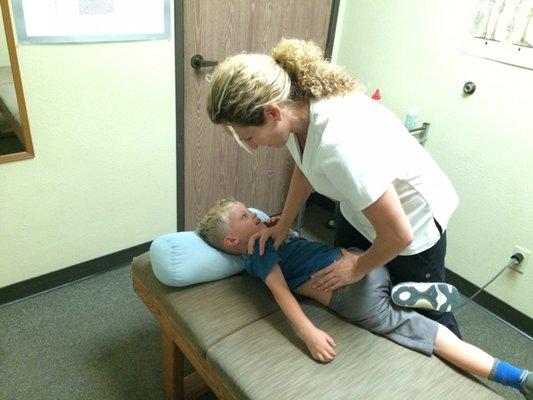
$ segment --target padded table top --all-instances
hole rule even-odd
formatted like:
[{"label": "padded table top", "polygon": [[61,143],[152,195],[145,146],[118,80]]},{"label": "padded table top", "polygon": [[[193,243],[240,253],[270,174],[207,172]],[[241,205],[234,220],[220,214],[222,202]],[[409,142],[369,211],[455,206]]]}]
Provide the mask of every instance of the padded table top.
[{"label": "padded table top", "polygon": [[225,384],[237,394],[237,398],[258,400],[283,399],[350,399],[392,400],[396,399],[481,400],[502,399],[497,394],[474,378],[466,375],[451,367],[436,356],[429,357],[403,347],[343,320],[317,303],[310,300],[301,303],[305,313],[319,329],[326,331],[336,341],[337,356],[331,363],[323,364],[311,359],[304,344],[296,335],[280,310],[222,339],[207,352],[208,362],[217,372]]},{"label": "padded table top", "polygon": [[226,385],[240,399],[300,399],[387,399],[489,400],[502,398],[483,384],[453,368],[435,356],[428,357],[403,347],[345,321],[332,312],[311,300],[301,302],[304,311],[317,327],[331,334],[337,344],[337,357],[331,363],[323,364],[312,360],[302,340],[298,338],[287,320],[274,301],[264,284],[246,274],[242,274],[218,281],[181,288],[168,287],[160,283],[153,274],[148,253],[135,258],[132,266],[133,276],[181,328]]},{"label": "padded table top", "polygon": [[226,279],[180,288],[167,286],[159,282],[153,273],[148,252],[134,259],[132,266],[133,279],[138,279],[151,295],[168,314],[177,322],[204,357],[208,349],[223,338],[260,319],[276,311],[278,307],[265,285],[247,274],[240,274]]}]

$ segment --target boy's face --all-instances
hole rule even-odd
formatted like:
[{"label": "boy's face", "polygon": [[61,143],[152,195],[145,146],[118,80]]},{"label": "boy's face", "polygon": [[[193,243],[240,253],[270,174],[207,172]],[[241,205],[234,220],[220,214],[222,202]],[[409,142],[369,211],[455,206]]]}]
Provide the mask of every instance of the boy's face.
[{"label": "boy's face", "polygon": [[247,246],[249,238],[255,233],[266,227],[256,215],[248,210],[248,209],[243,203],[236,203],[227,209],[228,222],[228,233],[224,239],[224,243],[233,253],[244,254],[247,252]]}]

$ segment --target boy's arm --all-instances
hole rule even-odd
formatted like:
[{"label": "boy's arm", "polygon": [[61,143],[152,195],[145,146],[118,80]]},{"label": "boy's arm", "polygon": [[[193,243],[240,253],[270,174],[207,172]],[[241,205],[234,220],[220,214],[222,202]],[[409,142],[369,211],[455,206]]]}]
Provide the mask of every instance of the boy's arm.
[{"label": "boy's arm", "polygon": [[308,331],[315,328],[312,322],[307,317],[289,289],[280,268],[279,264],[276,264],[265,280],[266,285],[268,286],[278,304],[286,316],[296,329],[298,334],[303,338]]},{"label": "boy's arm", "polygon": [[279,265],[276,263],[272,270],[266,278],[265,281],[280,308],[295,328],[300,337],[304,340],[313,357],[321,361],[327,362],[332,360],[336,354],[334,348],[336,346],[332,338],[326,333],[315,327],[313,323],[309,320],[292,294],[288,287]]}]

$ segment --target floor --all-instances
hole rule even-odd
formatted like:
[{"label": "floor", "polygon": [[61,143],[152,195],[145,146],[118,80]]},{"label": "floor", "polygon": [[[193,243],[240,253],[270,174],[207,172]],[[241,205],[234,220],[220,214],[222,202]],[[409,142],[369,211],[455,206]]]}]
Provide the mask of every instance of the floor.
[{"label": "floor", "polygon": [[[109,272],[0,308],[0,399],[13,400],[52,400],[101,399],[108,400],[137,399],[148,400],[162,399],[160,357],[160,330],[151,314],[132,290],[130,265],[122,265]],[[465,339],[498,357],[524,367],[533,367],[533,341],[500,321],[474,304],[465,307],[456,315]],[[307,207],[303,235],[327,242],[332,240],[332,232],[324,227],[331,215],[317,205]],[[516,391],[495,385],[495,389],[505,398],[513,400],[523,399]],[[202,396],[203,400],[216,399],[212,393]],[[193,371],[188,365],[186,371]]]}]

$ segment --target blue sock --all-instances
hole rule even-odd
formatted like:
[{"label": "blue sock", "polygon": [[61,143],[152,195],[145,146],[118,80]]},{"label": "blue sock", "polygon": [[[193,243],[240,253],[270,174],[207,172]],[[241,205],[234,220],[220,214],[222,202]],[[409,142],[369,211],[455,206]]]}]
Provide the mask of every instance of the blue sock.
[{"label": "blue sock", "polygon": [[493,366],[488,378],[493,381],[500,383],[504,385],[513,387],[520,390],[521,388],[520,384],[522,379],[525,378],[526,370],[521,369],[501,360],[495,359]]}]

